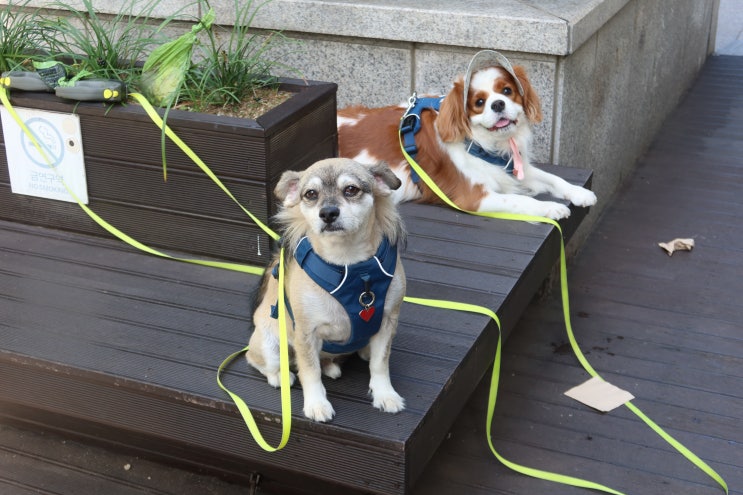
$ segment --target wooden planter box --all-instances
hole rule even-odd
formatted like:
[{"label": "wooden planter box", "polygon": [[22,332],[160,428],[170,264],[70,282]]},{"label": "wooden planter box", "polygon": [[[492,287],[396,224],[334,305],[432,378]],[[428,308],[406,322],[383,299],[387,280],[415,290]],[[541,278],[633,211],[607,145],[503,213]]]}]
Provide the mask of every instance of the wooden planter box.
[{"label": "wooden planter box", "polygon": [[[72,103],[45,93],[12,92],[11,102],[13,106],[79,114],[90,208],[107,221],[141,242],[156,247],[253,264],[264,264],[270,255],[269,238],[172,142],[167,142],[168,181],[164,182],[161,159],[161,132],[137,104],[111,106],[98,103]],[[336,84],[329,83],[283,79],[281,89],[296,93],[293,97],[255,120],[225,117],[174,110],[169,113],[168,124],[220,178],[242,204],[264,222],[276,211],[272,190],[282,172],[289,169],[304,169],[314,161],[337,155]],[[11,193],[4,140],[0,128],[0,218],[73,231],[108,236],[77,204]]]}]

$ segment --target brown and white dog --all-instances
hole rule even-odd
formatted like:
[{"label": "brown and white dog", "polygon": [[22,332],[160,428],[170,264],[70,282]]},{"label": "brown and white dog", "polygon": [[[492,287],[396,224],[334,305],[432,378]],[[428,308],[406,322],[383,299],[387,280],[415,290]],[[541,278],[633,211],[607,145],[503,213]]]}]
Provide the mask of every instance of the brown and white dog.
[{"label": "brown and white dog", "polygon": [[[346,355],[356,352],[369,362],[370,376],[369,388],[374,407],[386,412],[396,413],[404,409],[405,401],[391,385],[389,370],[390,350],[406,285],[404,270],[397,252],[397,244],[404,241],[405,228],[390,194],[402,184],[385,163],[363,165],[349,159],[336,158],[318,161],[303,172],[289,171],[282,175],[274,191],[281,202],[280,211],[274,218],[280,226],[285,253],[285,310],[289,339],[303,391],[305,416],[316,421],[330,421],[335,413],[321,380],[321,373],[333,379],[341,376],[339,361]],[[268,383],[275,387],[280,386],[278,303],[278,282],[271,272],[279,260],[277,255],[267,270],[257,297],[257,306],[253,316],[255,329],[250,339],[247,361],[267,378]]]},{"label": "brown and white dog", "polygon": [[[469,211],[515,213],[559,219],[569,217],[570,209],[562,203],[538,200],[529,196],[546,193],[556,198],[568,200],[577,206],[589,206],[596,203],[596,195],[589,190],[570,184],[561,178],[537,168],[530,161],[532,126],[542,120],[541,104],[522,67],[512,67],[506,58],[490,50],[477,53],[465,76],[459,78],[441,102],[439,111],[427,110],[420,113],[420,129],[414,137],[419,152],[415,158],[419,165],[457,206]],[[386,161],[403,182],[403,186],[394,193],[397,202],[416,200],[429,203],[439,203],[439,198],[421,181],[414,183],[410,167],[400,149],[398,127],[408,105],[377,108],[349,107],[338,111],[339,155],[363,162]],[[492,165],[499,160],[504,164],[515,161],[517,170],[522,167],[521,180],[502,165]]]}]

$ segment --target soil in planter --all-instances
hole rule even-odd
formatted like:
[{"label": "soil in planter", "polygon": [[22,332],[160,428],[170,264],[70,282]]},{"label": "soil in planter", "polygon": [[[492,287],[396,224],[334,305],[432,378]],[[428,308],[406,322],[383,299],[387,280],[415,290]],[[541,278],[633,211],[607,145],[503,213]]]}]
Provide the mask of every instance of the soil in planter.
[{"label": "soil in planter", "polygon": [[[284,102],[293,96],[292,92],[278,90],[274,88],[259,88],[254,91],[254,96],[245,99],[238,105],[212,105],[201,111],[203,112],[220,116],[226,116],[244,118],[255,120],[256,118]],[[194,107],[188,102],[183,102],[174,107],[180,110],[192,111]]]}]

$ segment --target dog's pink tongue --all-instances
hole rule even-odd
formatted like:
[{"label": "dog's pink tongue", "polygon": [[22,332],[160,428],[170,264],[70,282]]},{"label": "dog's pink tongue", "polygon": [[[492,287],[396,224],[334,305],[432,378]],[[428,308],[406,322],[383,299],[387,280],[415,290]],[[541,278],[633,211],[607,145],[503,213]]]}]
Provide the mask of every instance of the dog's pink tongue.
[{"label": "dog's pink tongue", "polygon": [[496,128],[501,128],[505,127],[511,123],[511,122],[509,119],[503,118],[499,120],[495,125]]}]

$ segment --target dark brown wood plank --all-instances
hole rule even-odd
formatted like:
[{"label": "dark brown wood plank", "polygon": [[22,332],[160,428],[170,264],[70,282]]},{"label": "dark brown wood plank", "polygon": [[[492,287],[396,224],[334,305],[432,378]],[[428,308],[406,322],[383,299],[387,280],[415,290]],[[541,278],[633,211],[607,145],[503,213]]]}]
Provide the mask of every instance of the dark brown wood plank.
[{"label": "dark brown wood plank", "polygon": [[[166,141],[166,161],[170,179],[163,181],[162,133],[137,104],[110,106],[92,102],[75,103],[59,99],[50,94],[14,92],[10,100],[17,106],[79,115],[83,148],[85,152],[87,189],[91,208],[100,216],[127,234],[154,247],[264,265],[269,255],[269,237],[201,171],[193,161],[170,140]],[[168,124],[232,191],[237,199],[264,223],[275,211],[272,191],[281,173],[289,169],[302,169],[314,162],[337,154],[335,84],[309,81],[284,80],[282,88],[296,94],[289,100],[270,111],[257,121],[227,117],[221,121],[215,116],[175,110],[168,113]],[[8,220],[110,237],[75,204],[11,193],[5,146],[0,128],[0,219]]]},{"label": "dark brown wood plank", "polygon": [[[570,268],[572,315],[578,338],[590,361],[608,379],[628,388],[639,397],[635,402],[668,431],[710,463],[727,480],[733,495],[743,494],[743,463],[740,419],[741,321],[740,311],[735,311],[735,295],[741,292],[741,207],[735,192],[743,174],[734,154],[726,154],[725,148],[738,149],[740,140],[739,82],[743,76],[743,57],[716,57],[709,60],[686,101],[668,123],[622,193],[615,199]],[[693,468],[624,409],[600,415],[561,395],[566,389],[588,378],[565,347],[560,304],[555,298],[531,305],[505,346],[503,376],[494,425],[495,447],[512,461],[596,480],[628,493],[692,495],[722,493],[706,476]],[[532,479],[508,470],[494,459],[483,438],[488,379],[482,381],[413,490],[414,494],[579,494],[587,491]],[[54,461],[55,443],[36,438],[26,444],[37,461],[29,464],[40,485],[49,475],[69,476],[72,481],[85,479],[74,469],[38,469]],[[698,236],[696,251],[666,257],[655,244],[683,231]],[[457,339],[438,317],[426,319],[437,345],[425,353],[410,354],[416,360],[427,352],[445,357],[449,339]],[[103,473],[118,473],[124,457],[87,445],[75,453],[105,460],[96,469]],[[135,480],[143,486],[155,483],[158,475],[171,482],[190,475],[185,471],[166,473],[167,467],[154,468],[152,480]],[[690,138],[706,133],[720,137],[713,148],[687,145]],[[399,337],[395,343],[413,352],[417,344],[413,332]],[[2,446],[28,433],[0,429]],[[707,105],[712,100],[721,100],[716,112],[700,112],[694,103]],[[211,477],[203,485],[221,493],[232,493]],[[283,493],[268,478],[260,493]],[[411,258],[432,254],[424,262],[438,264],[437,254],[411,251]],[[424,237],[439,235],[434,221],[421,232]],[[8,494],[26,494],[17,484],[6,484]],[[157,486],[165,493],[184,493],[167,491],[167,483]],[[310,483],[310,494],[322,489]]]},{"label": "dark brown wood plank", "polygon": [[89,446],[42,431],[21,430],[0,424],[0,493],[18,495],[34,494],[49,495],[67,494],[154,495],[179,495],[188,493],[232,495],[245,494],[245,486],[229,483],[205,475],[165,466],[128,454],[117,453],[103,449],[96,449],[94,453]]},{"label": "dark brown wood plank", "polygon": [[[668,121],[624,188],[608,208],[569,268],[572,321],[576,336],[590,363],[609,381],[632,392],[638,398],[633,402],[666,430],[712,466],[727,481],[731,494],[743,494],[743,431],[740,427],[743,366],[743,314],[740,309],[743,266],[743,203],[740,192],[743,181],[743,102],[740,84],[743,77],[743,57],[711,57],[693,88]],[[596,481],[627,493],[693,495],[723,493],[716,483],[690,464],[625,408],[601,415],[563,395],[564,391],[588,378],[568,348],[558,294],[544,302],[531,304],[504,347],[502,378],[493,427],[495,447],[509,460],[540,469],[551,470]],[[484,425],[489,381],[486,377],[480,385],[412,492],[418,494],[471,493],[524,493],[579,494],[587,491],[521,476],[500,464],[487,449]],[[656,244],[677,237],[695,237],[696,249],[667,256]]]},{"label": "dark brown wood plank", "polygon": [[[166,261],[140,253],[117,241],[0,221],[0,309],[9,316],[0,323],[3,346],[0,356],[2,415],[14,421],[33,421],[57,429],[123,444],[245,478],[245,463],[264,474],[265,484],[280,481],[298,490],[310,478],[314,485],[330,482],[327,490],[365,489],[378,493],[402,493],[416,480],[485,370],[495,343],[491,322],[483,316],[405,305],[390,368],[396,389],[407,399],[407,410],[394,416],[372,410],[368,396],[368,366],[357,358],[348,361],[342,379],[325,383],[337,415],[330,425],[310,423],[301,416],[301,389],[292,389],[293,440],[281,453],[265,453],[251,440],[231,401],[215,386],[215,367],[224,357],[243,346],[250,329],[250,297],[259,283],[258,277]],[[553,265],[559,249],[552,226],[488,220],[433,206],[404,205],[403,210],[410,233],[404,257],[409,280],[408,295],[479,303],[503,314],[520,314]],[[248,401],[269,441],[276,444],[280,431],[280,395],[241,359],[234,363],[224,377],[229,387]],[[581,185],[590,180],[590,172],[554,167]],[[587,211],[575,208],[572,223],[565,222],[566,234],[572,233]],[[327,471],[328,462],[355,467],[347,471]],[[158,448],[149,448],[153,438],[158,438]],[[294,481],[286,482],[288,472]]]}]

